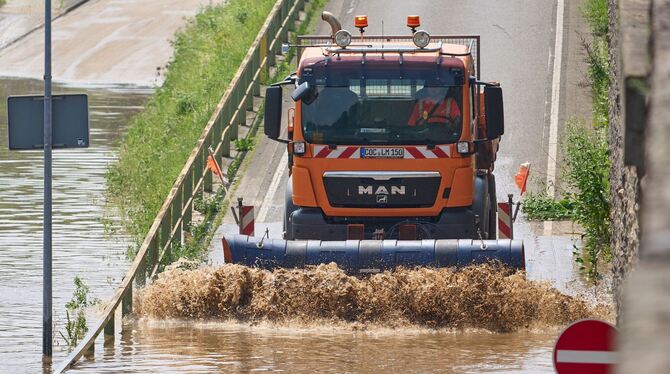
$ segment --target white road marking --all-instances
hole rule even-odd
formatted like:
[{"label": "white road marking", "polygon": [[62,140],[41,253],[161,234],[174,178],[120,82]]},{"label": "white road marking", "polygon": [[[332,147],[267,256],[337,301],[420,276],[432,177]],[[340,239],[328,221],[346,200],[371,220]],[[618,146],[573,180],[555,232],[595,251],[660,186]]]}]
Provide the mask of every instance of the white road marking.
[{"label": "white road marking", "polygon": [[556,359],[558,363],[575,363],[598,364],[617,364],[617,352],[609,351],[597,351],[575,350],[558,350]]},{"label": "white road marking", "polygon": [[[563,37],[564,9],[564,0],[557,0],[556,30],[552,84],[552,89],[550,117],[550,123],[548,149],[546,191],[550,197],[554,197],[556,179],[558,144],[558,119],[560,99],[562,59]],[[551,236],[553,227],[552,221],[545,221],[544,226],[544,236]]]},{"label": "white road marking", "polygon": [[265,222],[270,206],[271,206],[273,197],[277,190],[282,179],[283,173],[286,171],[288,163],[288,156],[286,152],[283,152],[282,157],[272,179],[260,208],[259,213],[257,218],[257,222]]}]

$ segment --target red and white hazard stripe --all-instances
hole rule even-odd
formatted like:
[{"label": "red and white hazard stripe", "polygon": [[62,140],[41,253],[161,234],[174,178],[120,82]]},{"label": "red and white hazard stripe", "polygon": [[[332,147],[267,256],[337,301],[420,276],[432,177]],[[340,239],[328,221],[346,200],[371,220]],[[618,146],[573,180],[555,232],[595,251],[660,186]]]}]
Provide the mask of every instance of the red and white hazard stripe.
[{"label": "red and white hazard stripe", "polygon": [[498,203],[498,239],[512,239],[512,230],[511,211],[511,207],[509,203],[504,202],[502,203]]},{"label": "red and white hazard stripe", "polygon": [[[433,148],[429,148],[426,146],[409,146],[401,147],[405,150],[404,155],[404,159],[423,159],[446,158],[451,157],[451,145],[440,145]],[[326,145],[314,145],[314,158],[336,158],[343,159],[347,158],[352,159],[356,159],[361,158],[361,147],[357,146],[338,146],[337,148],[333,149]]]},{"label": "red and white hazard stripe", "polygon": [[240,217],[241,222],[240,223],[240,234],[245,235],[254,236],[254,206],[242,206]]}]

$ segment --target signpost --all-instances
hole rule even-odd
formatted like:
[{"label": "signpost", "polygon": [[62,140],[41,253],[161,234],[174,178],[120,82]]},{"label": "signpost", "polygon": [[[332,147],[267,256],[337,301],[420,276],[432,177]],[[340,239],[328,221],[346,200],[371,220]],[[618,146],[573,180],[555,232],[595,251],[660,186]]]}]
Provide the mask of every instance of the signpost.
[{"label": "signpost", "polygon": [[44,106],[44,171],[43,238],[43,308],[43,362],[51,363],[53,341],[52,322],[52,129],[51,54],[51,0],[45,0],[45,66],[44,79],[45,83]]},{"label": "signpost", "polygon": [[585,374],[614,373],[617,360],[617,353],[615,349],[615,343],[617,332],[613,326],[603,321],[587,319],[575,322],[563,331],[556,343],[553,354],[554,367],[559,374]]},{"label": "signpost", "polygon": [[13,96],[8,98],[8,129],[10,150],[25,150],[44,149],[44,192],[43,217],[43,362],[47,364],[51,363],[53,338],[52,319],[52,148],[80,148],[89,146],[88,108],[87,95],[60,95],[52,96],[51,57],[51,0],[45,0],[45,11],[44,96]]}]

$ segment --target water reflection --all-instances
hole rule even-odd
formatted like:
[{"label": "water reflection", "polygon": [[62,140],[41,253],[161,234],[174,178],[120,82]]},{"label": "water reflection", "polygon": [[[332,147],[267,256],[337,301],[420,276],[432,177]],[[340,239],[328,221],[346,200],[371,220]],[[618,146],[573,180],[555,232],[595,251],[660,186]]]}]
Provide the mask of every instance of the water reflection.
[{"label": "water reflection", "polygon": [[419,329],[373,329],[362,331],[333,327],[301,328],[265,326],[251,326],[234,323],[154,321],[126,321],[127,331],[119,347],[98,352],[94,360],[84,360],[76,368],[76,372],[124,372],[128,371],[171,372],[239,372],[262,371],[305,372],[392,372],[415,373],[438,372],[445,373],[521,372],[525,373],[552,372],[551,349],[558,331],[528,331],[509,334],[495,334],[482,331],[454,332]]},{"label": "water reflection", "polygon": [[[54,93],[85,92],[89,95],[91,148],[85,149],[54,151],[53,180],[54,219],[53,224],[53,271],[55,332],[63,328],[65,313],[64,305],[71,296],[73,288],[73,277],[78,274],[94,291],[94,295],[104,300],[110,296],[128,266],[125,254],[128,238],[106,236],[102,224],[105,182],[104,175],[108,164],[113,161],[130,117],[141,109],[151,91],[129,87],[90,89],[55,86]],[[7,126],[6,97],[11,94],[40,94],[43,86],[41,81],[18,79],[1,79],[0,84],[0,301],[0,358],[9,372],[35,371],[41,367],[42,283],[42,210],[43,184],[42,155],[41,151],[9,152],[7,144]],[[56,363],[65,353],[62,341],[56,335],[59,346],[54,347]]]}]

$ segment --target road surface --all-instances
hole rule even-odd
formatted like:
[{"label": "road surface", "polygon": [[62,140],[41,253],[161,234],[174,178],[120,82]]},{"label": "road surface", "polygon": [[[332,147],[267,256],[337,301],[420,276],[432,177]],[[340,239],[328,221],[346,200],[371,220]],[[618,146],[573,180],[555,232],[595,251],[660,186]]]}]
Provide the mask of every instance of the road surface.
[{"label": "road surface", "polygon": [[[574,117],[588,119],[590,115],[589,91],[584,85],[584,58],[578,32],[586,32],[577,2],[554,0],[492,2],[484,0],[467,0],[450,1],[448,6],[435,6],[436,1],[334,0],[326,8],[337,16],[345,29],[353,30],[353,15],[366,14],[369,19],[368,35],[381,34],[383,20],[385,34],[409,34],[409,29],[405,25],[406,14],[421,15],[422,28],[434,34],[480,34],[482,47],[481,65],[482,80],[501,81],[505,97],[506,132],[502,140],[495,172],[498,198],[503,201],[508,193],[519,194],[512,179],[520,163],[531,162],[531,189],[542,190],[548,183],[560,192],[560,153],[557,145],[565,120]],[[236,197],[243,197],[246,203],[256,206],[257,236],[269,228],[271,237],[281,237],[285,185],[288,177],[284,145],[264,139],[257,146],[256,154],[242,178]],[[526,223],[521,217],[516,226],[516,238],[525,239],[527,267],[530,278],[551,280],[555,286],[567,291],[578,281],[572,256],[573,236],[568,235],[572,229],[571,225],[551,223]],[[220,238],[223,234],[237,232],[233,217],[228,214],[210,246],[211,258],[214,263],[222,263]],[[323,22],[318,29],[318,34],[328,34],[331,29]]]},{"label": "road surface", "polygon": [[[56,82],[63,82],[73,85],[111,85],[128,84],[144,86],[154,86],[162,84],[163,78],[162,71],[173,52],[170,42],[177,30],[185,24],[185,17],[193,16],[202,6],[223,1],[199,0],[149,0],[137,1],[115,0],[92,0],[53,22],[53,77]],[[31,78],[41,78],[43,74],[43,31],[39,29],[5,48],[0,48],[0,76]]]}]

